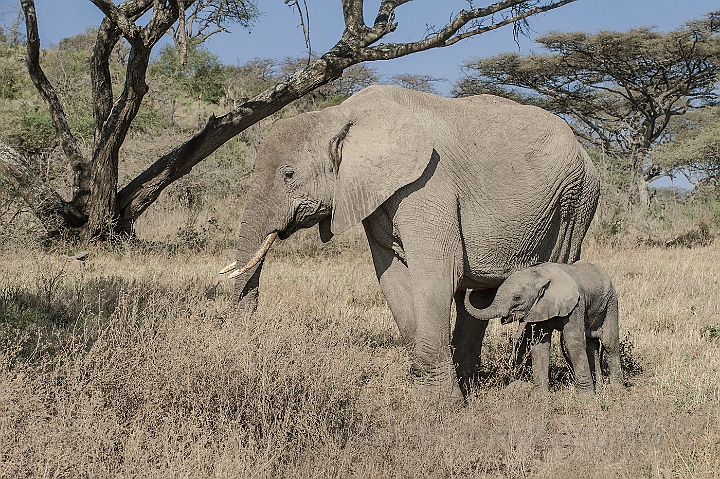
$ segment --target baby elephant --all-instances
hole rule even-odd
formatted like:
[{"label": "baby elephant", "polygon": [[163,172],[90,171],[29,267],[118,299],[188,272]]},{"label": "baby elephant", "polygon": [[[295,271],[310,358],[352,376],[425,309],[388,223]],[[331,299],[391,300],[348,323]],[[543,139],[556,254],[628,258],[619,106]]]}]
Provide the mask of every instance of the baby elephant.
[{"label": "baby elephant", "polygon": [[501,285],[491,305],[485,309],[478,309],[470,304],[470,290],[466,292],[465,305],[469,313],[478,319],[488,320],[499,316],[504,324],[518,320],[520,331],[532,332],[531,356],[533,367],[533,380],[537,388],[547,391],[549,386],[549,363],[551,334],[553,330],[561,331],[562,344],[573,369],[579,394],[594,395],[593,373],[598,380],[601,376],[600,359],[600,342],[604,348],[611,384],[623,384],[619,350],[618,303],[615,290],[608,275],[602,268],[585,261],[579,261],[573,264],[544,263],[512,273]]}]

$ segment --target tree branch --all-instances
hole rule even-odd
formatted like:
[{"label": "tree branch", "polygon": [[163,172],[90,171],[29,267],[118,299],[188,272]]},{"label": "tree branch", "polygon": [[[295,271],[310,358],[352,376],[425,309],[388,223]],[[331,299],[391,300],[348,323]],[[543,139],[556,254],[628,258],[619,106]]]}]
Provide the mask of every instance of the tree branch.
[{"label": "tree branch", "polygon": [[71,131],[63,108],[53,86],[47,78],[40,64],[40,43],[34,0],[22,0],[21,5],[25,16],[27,35],[27,66],[29,75],[48,108],[56,135],[75,175],[74,183],[73,204],[75,199],[83,195],[83,189],[80,184],[80,179],[89,169],[89,163],[82,153]]},{"label": "tree branch", "polygon": [[330,81],[340,77],[344,69],[355,63],[350,59],[335,56],[332,51],[327,54],[311,62],[304,68],[298,71],[285,81],[281,82],[266,90],[237,108],[220,117],[211,116],[204,129],[189,140],[163,156],[124,187],[118,194],[117,206],[120,216],[120,229],[129,229],[132,223],[160,194],[170,184],[191,171],[194,166],[236,135],[260,120],[276,112],[288,104]]},{"label": "tree branch", "polygon": [[[463,27],[475,20],[491,16],[502,11],[527,3],[525,0],[504,0],[483,8],[478,8],[459,12],[448,25],[435,35],[419,41],[403,44],[389,43],[363,49],[360,55],[363,61],[385,60],[392,59],[433,48],[450,46],[460,40],[486,32],[542,12],[548,11],[573,2],[577,0],[561,0],[533,8],[488,26],[477,28],[458,34]],[[380,29],[376,34],[369,38],[370,42],[364,46],[367,46],[378,40],[372,38],[381,32],[383,36],[391,31],[385,25],[385,30]],[[392,4],[396,3],[400,4],[408,2],[386,2]],[[373,30],[378,27],[377,23]],[[385,1],[381,6],[385,6]]]},{"label": "tree branch", "polygon": [[16,190],[41,221],[44,227],[54,233],[63,225],[69,225],[73,227],[78,227],[84,224],[87,218],[70,204],[63,200],[57,192],[41,180],[41,176],[33,171],[28,161],[12,148],[0,140],[0,173],[9,180]]},{"label": "tree branch", "polygon": [[142,39],[142,28],[135,25],[134,22],[129,19],[120,7],[116,6],[111,0],[91,0],[105,15],[107,18],[119,28],[125,38],[132,43],[138,39]]}]

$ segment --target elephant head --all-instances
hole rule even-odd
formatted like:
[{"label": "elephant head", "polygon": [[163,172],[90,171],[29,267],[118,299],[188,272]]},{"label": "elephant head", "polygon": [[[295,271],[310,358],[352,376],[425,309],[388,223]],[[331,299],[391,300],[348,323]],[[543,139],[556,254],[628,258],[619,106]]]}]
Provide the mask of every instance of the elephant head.
[{"label": "elephant head", "polygon": [[545,321],[555,317],[564,317],[569,315],[579,302],[580,292],[576,282],[560,265],[553,263],[544,263],[512,273],[500,286],[492,303],[486,309],[478,309],[469,302],[470,291],[466,292],[465,305],[467,309],[475,318],[485,320],[499,317],[504,324],[514,321],[518,321],[522,323],[533,323]]},{"label": "elephant head", "polygon": [[[416,112],[410,113],[411,106],[398,101],[404,90],[385,87],[378,92],[371,86],[337,106],[277,121],[268,133],[259,151],[245,203],[237,246],[237,260],[221,271],[236,278],[236,292],[239,296],[241,309],[252,310],[256,307],[259,277],[265,255],[276,237],[285,239],[298,229],[319,225],[321,239],[325,242],[367,217],[400,188],[419,179],[433,156],[433,144],[426,124],[420,121]],[[364,101],[368,95],[372,95],[372,101]]]}]

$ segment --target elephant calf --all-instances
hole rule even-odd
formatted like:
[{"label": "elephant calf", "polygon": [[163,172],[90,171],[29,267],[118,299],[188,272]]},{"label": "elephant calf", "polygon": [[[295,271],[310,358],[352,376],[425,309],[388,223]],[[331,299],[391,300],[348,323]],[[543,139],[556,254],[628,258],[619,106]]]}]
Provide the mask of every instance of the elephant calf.
[{"label": "elephant calf", "polygon": [[471,306],[468,292],[465,299],[466,308],[475,318],[485,320],[500,317],[504,324],[518,320],[520,332],[531,333],[531,357],[533,365],[533,380],[537,388],[547,391],[549,386],[549,362],[551,334],[553,330],[561,331],[563,347],[574,371],[578,392],[583,395],[594,395],[593,373],[598,380],[601,376],[600,357],[600,342],[605,350],[611,384],[622,384],[619,348],[618,307],[616,292],[608,275],[602,268],[585,261],[579,261],[573,264],[544,263],[512,273],[501,285],[491,305],[483,310]]}]

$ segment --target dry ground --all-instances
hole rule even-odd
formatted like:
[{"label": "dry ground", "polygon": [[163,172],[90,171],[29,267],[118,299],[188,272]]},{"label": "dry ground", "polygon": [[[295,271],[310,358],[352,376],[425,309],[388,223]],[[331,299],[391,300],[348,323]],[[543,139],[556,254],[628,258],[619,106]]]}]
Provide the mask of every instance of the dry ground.
[{"label": "dry ground", "polygon": [[512,376],[507,366],[509,331],[493,321],[483,353],[485,376],[461,410],[436,410],[414,400],[407,351],[396,342],[397,332],[376,281],[367,249],[357,231],[334,247],[307,255],[316,248],[306,235],[281,244],[265,266],[259,310],[254,317],[233,321],[232,285],[216,275],[225,258],[212,254],[170,253],[136,245],[93,251],[83,268],[73,269],[57,254],[19,249],[0,253],[0,477],[511,477],[563,478],[720,477],[720,245],[689,249],[645,248],[613,249],[591,243],[586,246],[584,257],[607,268],[620,295],[623,360],[629,385],[622,391],[601,390],[596,400],[580,401],[575,395],[561,355],[553,354],[554,388],[547,398],[505,386]]}]

